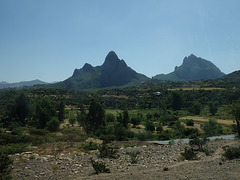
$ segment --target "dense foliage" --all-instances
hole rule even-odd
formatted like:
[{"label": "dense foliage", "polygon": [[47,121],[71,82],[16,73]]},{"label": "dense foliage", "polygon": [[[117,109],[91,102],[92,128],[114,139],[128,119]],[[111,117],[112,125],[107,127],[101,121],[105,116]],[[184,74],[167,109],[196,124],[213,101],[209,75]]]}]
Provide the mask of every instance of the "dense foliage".
[{"label": "dense foliage", "polygon": [[[115,140],[119,141],[132,140],[163,140],[167,139],[180,138],[204,135],[210,136],[233,132],[230,126],[226,127],[218,123],[217,119],[230,119],[235,120],[239,129],[239,114],[240,110],[239,106],[240,92],[237,88],[220,88],[206,87],[209,82],[179,82],[175,83],[169,82],[163,82],[161,83],[152,81],[148,83],[144,83],[138,86],[87,91],[69,91],[53,89],[36,88],[10,89],[0,90],[0,151],[9,154],[28,150],[29,145],[37,145],[49,142],[56,142],[61,141],[69,143],[85,140],[87,136],[103,139],[105,141],[110,141]],[[197,123],[201,126],[197,128],[195,120],[183,120],[181,118],[186,116],[205,117],[209,122]],[[56,132],[60,132],[61,136],[57,136]]]}]

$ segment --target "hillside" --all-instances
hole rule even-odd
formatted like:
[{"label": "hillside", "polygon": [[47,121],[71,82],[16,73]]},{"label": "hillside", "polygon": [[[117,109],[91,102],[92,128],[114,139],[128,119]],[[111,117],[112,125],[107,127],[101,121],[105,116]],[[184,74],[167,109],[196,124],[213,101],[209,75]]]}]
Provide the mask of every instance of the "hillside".
[{"label": "hillside", "polygon": [[178,67],[176,66],[174,71],[168,74],[160,74],[155,76],[154,79],[164,80],[173,81],[186,81],[201,80],[205,80],[216,79],[221,77],[224,76],[224,73],[220,71],[220,69],[211,62],[207,60],[203,59],[192,54],[189,56],[184,58],[183,61],[182,65]]},{"label": "hillside", "polygon": [[239,81],[240,79],[240,69],[239,71],[235,71],[220,78],[221,80],[234,81]]},{"label": "hillside", "polygon": [[13,83],[9,83],[4,81],[0,82],[0,89],[7,88],[15,88],[27,86],[28,87],[36,85],[43,85],[48,83],[41,81],[37,79],[36,80],[28,81],[24,81]]},{"label": "hillside", "polygon": [[144,75],[138,73],[129,67],[127,65],[124,60],[120,60],[117,55],[114,51],[110,51],[112,52],[109,52],[105,59],[104,63],[100,66],[93,67],[93,66],[87,63],[80,69],[75,69],[73,75],[69,78],[62,82],[61,82],[54,85],[52,86],[56,88],[67,89],[74,89],[78,90],[98,88],[114,87],[123,86],[131,83],[135,84],[140,83],[149,79],[149,78]]}]

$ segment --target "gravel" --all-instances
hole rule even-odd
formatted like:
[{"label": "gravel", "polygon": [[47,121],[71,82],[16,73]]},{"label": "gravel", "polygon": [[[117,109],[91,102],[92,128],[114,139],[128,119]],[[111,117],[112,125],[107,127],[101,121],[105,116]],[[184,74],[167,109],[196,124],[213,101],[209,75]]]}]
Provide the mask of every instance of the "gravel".
[{"label": "gravel", "polygon": [[[14,162],[13,169],[13,175],[14,179],[22,180],[29,179],[47,179],[51,180],[82,179],[143,179],[206,179],[240,179],[240,159],[230,160],[226,160],[222,158],[223,148],[230,146],[240,146],[240,141],[236,140],[217,140],[215,141],[208,142],[208,149],[214,152],[210,156],[206,156],[203,152],[198,152],[198,160],[190,161],[182,161],[180,153],[184,151],[185,146],[189,144],[160,145],[148,144],[132,147],[118,149],[117,156],[119,157],[115,159],[103,158],[98,158],[98,151],[92,151],[88,153],[75,151],[66,153],[58,154],[57,156],[49,155],[41,155],[31,152],[21,154],[13,155]],[[91,158],[96,161],[104,162],[110,170],[110,173],[104,173],[96,175],[91,163]],[[129,152],[140,152],[137,158],[137,162],[133,164],[130,157]]]}]

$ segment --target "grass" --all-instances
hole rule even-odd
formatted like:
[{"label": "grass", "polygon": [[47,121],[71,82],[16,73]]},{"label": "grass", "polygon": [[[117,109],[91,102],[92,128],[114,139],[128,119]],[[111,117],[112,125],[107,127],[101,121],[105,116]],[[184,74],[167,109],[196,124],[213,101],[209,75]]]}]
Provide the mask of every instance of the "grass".
[{"label": "grass", "polygon": [[[205,123],[209,121],[210,118],[211,120],[211,117],[207,117],[195,116],[188,116],[179,118],[180,120],[184,120],[191,119],[195,121],[193,122]],[[228,127],[232,127],[233,124],[236,124],[231,120],[226,120],[220,119],[216,119],[218,123],[224,126]]]}]

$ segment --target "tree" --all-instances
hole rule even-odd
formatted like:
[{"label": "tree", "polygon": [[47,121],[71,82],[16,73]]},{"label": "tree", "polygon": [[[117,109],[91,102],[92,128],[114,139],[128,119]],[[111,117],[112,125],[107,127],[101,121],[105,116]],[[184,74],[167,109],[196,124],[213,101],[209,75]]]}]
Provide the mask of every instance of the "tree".
[{"label": "tree", "polygon": [[173,92],[171,97],[172,99],[171,98],[172,102],[172,106],[171,104],[173,110],[180,110],[181,109],[183,104],[183,100],[181,94],[176,92]]},{"label": "tree", "polygon": [[69,123],[73,126],[75,124],[76,120],[76,118],[74,117],[72,117],[69,119]]},{"label": "tree", "polygon": [[7,155],[2,153],[1,151],[0,154],[0,179],[6,180],[8,179],[12,179],[11,174],[11,169],[10,165],[14,163],[13,162]]},{"label": "tree", "polygon": [[128,111],[126,110],[122,111],[124,112],[118,114],[117,119],[118,122],[121,123],[124,128],[128,128],[128,124],[130,120],[129,117]]},{"label": "tree", "polygon": [[87,125],[86,121],[87,119],[87,115],[84,109],[82,109],[79,113],[78,111],[77,117],[77,121],[79,125],[80,126],[84,128],[85,129],[86,129],[86,125]]},{"label": "tree", "polygon": [[56,132],[59,128],[60,124],[60,122],[57,117],[51,117],[53,118],[49,121],[48,121],[46,126],[48,130],[52,132]]},{"label": "tree", "polygon": [[133,127],[137,127],[135,126],[140,124],[140,120],[139,117],[138,117],[135,116],[131,118],[131,122],[133,125]]},{"label": "tree", "polygon": [[65,105],[64,101],[61,101],[59,107],[58,118],[60,122],[63,122],[65,117]]},{"label": "tree", "polygon": [[240,138],[240,101],[238,101],[238,102],[231,105],[229,111],[230,114],[234,116],[237,126],[238,135]]},{"label": "tree", "polygon": [[36,111],[35,120],[37,122],[33,122],[34,126],[38,128],[42,128],[41,129],[45,128],[48,122],[55,116],[56,112],[55,108],[54,107],[49,100],[44,98],[45,99],[40,99],[37,103],[36,107]]},{"label": "tree", "polygon": [[221,135],[223,133],[223,129],[221,124],[218,124],[216,120],[212,119],[209,119],[209,122],[208,122],[203,125],[203,129],[206,135],[209,136]]},{"label": "tree", "polygon": [[145,125],[145,129],[148,131],[149,131],[153,132],[155,129],[155,127],[152,121],[150,120],[148,120]]},{"label": "tree", "polygon": [[211,101],[211,103],[210,101],[208,105],[209,107],[209,111],[212,115],[212,116],[216,115],[214,114],[217,113],[218,109],[218,104],[219,104],[216,100],[215,102]]},{"label": "tree", "polygon": [[199,115],[201,111],[201,104],[198,102],[194,102],[194,103],[191,107],[190,106],[188,110],[190,110],[188,111],[196,115]]},{"label": "tree", "polygon": [[130,120],[128,110],[124,110],[123,113],[123,122],[122,120],[123,127],[128,128],[128,124]]},{"label": "tree", "polygon": [[16,114],[16,117],[18,122],[19,122],[23,125],[27,124],[26,123],[26,119],[28,116],[30,112],[29,102],[27,98],[23,92],[16,100],[16,112],[15,110]]},{"label": "tree", "polygon": [[92,100],[89,108],[89,112],[86,119],[86,126],[87,124],[86,129],[88,131],[93,132],[99,128],[100,126],[104,126],[105,124],[105,111],[102,105],[94,100],[93,98]]}]

